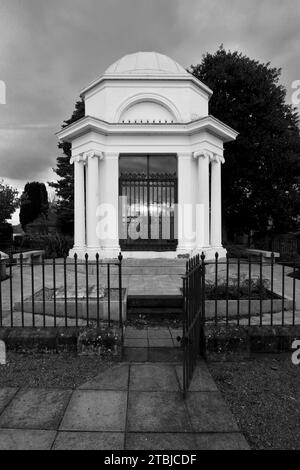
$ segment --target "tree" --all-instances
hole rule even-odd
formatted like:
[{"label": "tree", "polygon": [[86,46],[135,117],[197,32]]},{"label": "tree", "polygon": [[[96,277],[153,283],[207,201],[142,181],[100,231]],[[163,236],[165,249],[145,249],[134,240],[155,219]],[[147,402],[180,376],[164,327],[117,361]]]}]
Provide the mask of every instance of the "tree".
[{"label": "tree", "polygon": [[[71,144],[67,143],[59,143],[58,147],[63,150],[63,155],[57,157],[57,166],[53,171],[59,176],[59,180],[56,182],[50,182],[49,185],[55,188],[56,194],[58,198],[57,203],[57,218],[58,228],[65,234],[73,235],[74,231],[74,172],[73,165],[70,164],[71,152]],[[75,109],[70,119],[64,121],[62,128],[63,128],[80,119],[85,116],[85,108],[83,99],[76,102]]]},{"label": "tree", "polygon": [[299,117],[295,109],[286,103],[286,90],[279,82],[281,70],[259,62],[237,52],[226,51],[221,45],[216,53],[203,55],[201,64],[190,67],[189,72],[209,86],[214,92],[210,102],[210,111],[212,115],[226,123],[239,132],[237,141],[226,144],[225,153],[226,162],[222,170],[223,208],[225,224],[231,231],[248,233],[252,230],[266,232],[271,220],[274,232],[280,233],[295,229],[297,225],[297,217],[300,212],[299,183],[300,168],[299,161],[300,152]]},{"label": "tree", "polygon": [[26,184],[21,199],[20,213],[19,217],[23,230],[26,231],[26,226],[32,222],[36,219],[41,216],[47,219],[49,204],[48,199],[48,195],[46,187],[44,183],[35,182],[31,182]]},{"label": "tree", "polygon": [[10,219],[12,215],[19,205],[18,191],[10,186],[5,184],[4,184],[3,179],[0,183],[0,223],[4,223],[8,219]]}]

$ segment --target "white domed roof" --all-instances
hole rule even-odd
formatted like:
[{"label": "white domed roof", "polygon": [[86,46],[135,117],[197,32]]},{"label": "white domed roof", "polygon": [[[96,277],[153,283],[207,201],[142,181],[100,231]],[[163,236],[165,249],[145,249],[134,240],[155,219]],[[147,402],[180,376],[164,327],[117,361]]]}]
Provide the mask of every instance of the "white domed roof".
[{"label": "white domed roof", "polygon": [[112,64],[106,71],[104,75],[118,75],[122,74],[127,75],[158,75],[162,76],[167,75],[189,75],[187,71],[179,64],[174,60],[167,56],[156,52],[138,52],[132,54],[126,55]]}]

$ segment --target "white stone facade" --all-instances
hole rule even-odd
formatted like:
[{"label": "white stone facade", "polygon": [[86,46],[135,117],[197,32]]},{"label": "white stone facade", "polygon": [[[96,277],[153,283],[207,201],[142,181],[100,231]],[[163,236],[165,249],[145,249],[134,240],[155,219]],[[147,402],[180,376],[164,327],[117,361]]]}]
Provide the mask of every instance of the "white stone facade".
[{"label": "white stone facade", "polygon": [[[159,251],[151,249],[124,251],[122,256],[143,258],[162,257],[174,258],[180,255],[191,255],[204,251],[209,258],[217,251],[222,258],[226,251],[222,248],[221,193],[221,166],[224,161],[224,143],[235,139],[238,135],[235,131],[210,115],[208,108],[212,91],[171,59],[160,54],[143,52],[126,56],[108,68],[105,73],[82,91],[87,116],[60,131],[58,135],[60,140],[72,143],[72,161],[74,165],[75,189],[75,212],[74,247],[70,254],[77,253],[80,258],[86,253],[93,256],[98,252],[102,259],[116,257],[120,251],[119,228],[119,163],[121,155],[160,155],[174,155],[177,159],[177,197],[178,213],[176,224],[178,244],[175,250]],[[103,227],[109,225],[109,237],[104,232]]]}]

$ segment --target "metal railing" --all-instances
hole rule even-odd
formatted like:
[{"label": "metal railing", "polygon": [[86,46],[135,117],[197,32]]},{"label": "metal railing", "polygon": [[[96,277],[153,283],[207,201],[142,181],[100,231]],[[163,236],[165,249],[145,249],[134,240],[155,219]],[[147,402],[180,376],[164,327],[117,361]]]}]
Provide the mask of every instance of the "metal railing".
[{"label": "metal railing", "polygon": [[293,262],[289,267],[280,263],[275,263],[275,256],[272,252],[269,259],[263,258],[262,254],[255,260],[250,255],[248,259],[241,258],[231,259],[227,256],[225,260],[220,260],[217,253],[214,261],[205,261],[206,280],[204,290],[205,301],[204,306],[205,322],[212,322],[216,325],[221,323],[226,325],[231,324],[250,326],[255,325],[278,325],[282,326],[300,324],[300,316],[297,312],[296,298],[297,292],[300,297],[300,290],[297,291],[297,270],[300,266]]},{"label": "metal railing", "polygon": [[205,270],[204,261],[204,255],[202,258],[198,255],[186,263],[186,273],[183,279],[183,306],[184,310],[182,343],[184,351],[183,362],[183,396],[185,397],[190,384],[199,355],[203,354],[204,339],[203,336],[203,327],[205,322],[204,311],[205,313],[204,302]]},{"label": "metal railing", "polygon": [[204,255],[195,257],[187,262],[185,275],[183,279],[183,304],[184,308],[182,345],[184,350],[183,369],[183,393],[185,397],[190,385],[199,355],[205,356],[204,326],[209,324],[226,326],[230,325],[241,326],[272,326],[276,325],[285,326],[300,324],[300,305],[297,311],[297,294],[300,302],[300,290],[297,284],[297,275],[300,270],[300,266],[295,263],[288,267],[283,264],[275,263],[274,253],[270,253],[270,260],[265,260],[261,254],[258,260],[237,258],[232,260],[227,256],[225,260],[220,260],[217,252],[213,261],[206,261]]},{"label": "metal railing", "polygon": [[[75,254],[73,258],[47,259],[43,256],[36,261],[33,254],[28,258],[25,253],[20,253],[11,261],[6,264],[7,279],[0,283],[0,327],[29,326],[33,327],[82,326],[100,325],[104,322],[109,326],[113,323],[118,323],[121,328],[123,321],[125,292],[122,286],[122,253],[116,261],[105,262],[101,261],[98,254],[93,259],[86,254],[83,260]],[[8,260],[2,260],[0,255],[0,266]]]}]

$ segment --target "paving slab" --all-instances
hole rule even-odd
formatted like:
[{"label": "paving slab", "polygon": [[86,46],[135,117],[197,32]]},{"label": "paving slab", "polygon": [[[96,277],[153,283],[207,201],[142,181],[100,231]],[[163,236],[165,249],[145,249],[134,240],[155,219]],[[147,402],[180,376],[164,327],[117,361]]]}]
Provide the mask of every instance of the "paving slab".
[{"label": "paving slab", "polygon": [[48,430],[57,429],[72,392],[71,390],[47,389],[25,389],[19,391],[4,411],[0,417],[0,428],[8,428],[39,429]]},{"label": "paving slab", "polygon": [[181,393],[177,392],[156,392],[130,391],[129,396],[127,424],[128,432],[179,432],[187,432],[192,430],[188,415]]},{"label": "paving slab", "polygon": [[149,346],[150,348],[154,347],[158,347],[163,348],[163,347],[167,348],[171,348],[174,347],[173,341],[170,335],[169,337],[161,338],[153,338],[149,337]]},{"label": "paving slab", "polygon": [[170,338],[171,336],[170,332],[168,328],[156,327],[148,327],[148,338],[153,338],[157,339],[162,338]]},{"label": "paving slab", "polygon": [[134,348],[124,347],[123,354],[123,360],[127,362],[144,362],[148,361],[148,348]]},{"label": "paving slab", "polygon": [[102,431],[123,432],[125,429],[126,414],[127,398],[127,392],[123,391],[101,390],[77,390],[74,393],[68,406],[60,427],[60,431]]},{"label": "paving slab", "polygon": [[124,433],[104,432],[68,432],[60,431],[57,436],[53,448],[55,450],[124,450]]},{"label": "paving slab", "polygon": [[126,327],[125,334],[125,339],[140,339],[147,338],[148,336],[148,334],[147,329],[143,329],[133,328]]},{"label": "paving slab", "polygon": [[50,450],[56,435],[56,431],[35,430],[21,429],[0,429],[0,450]]},{"label": "paving slab", "polygon": [[146,363],[148,364],[132,365],[131,367],[129,389],[137,391],[139,390],[144,391],[179,391],[179,385],[176,373],[174,366],[163,364],[156,364]]},{"label": "paving slab", "polygon": [[0,388],[0,413],[1,413],[11,400],[16,393],[18,389],[16,388],[10,387]]},{"label": "paving slab", "polygon": [[193,434],[187,433],[127,433],[125,447],[126,450],[192,450],[196,450],[196,442]]},{"label": "paving slab", "polygon": [[127,390],[128,386],[129,366],[126,364],[120,364],[112,366],[111,368],[105,370],[100,374],[91,379],[80,386],[79,389],[94,390]]},{"label": "paving slab", "polygon": [[[189,389],[190,392],[194,392],[198,391],[202,392],[209,391],[215,392],[219,390],[218,389],[204,361],[200,361],[195,368],[193,376]],[[176,370],[181,389],[183,389],[183,367],[182,365],[176,366]]]},{"label": "paving slab", "polygon": [[124,347],[141,348],[147,348],[148,346],[148,339],[146,338],[125,338],[124,343]]},{"label": "paving slab", "polygon": [[189,414],[194,432],[232,432],[239,431],[235,420],[227,405],[219,392],[189,392],[187,396],[186,403]]},{"label": "paving slab", "polygon": [[182,361],[183,356],[183,352],[181,349],[172,347],[173,348],[159,347],[161,348],[158,347],[154,348],[149,348],[148,353],[148,360],[151,362],[178,362]]},{"label": "paving slab", "polygon": [[234,433],[207,433],[195,434],[196,446],[196,450],[251,450],[246,440],[242,434],[238,432]]},{"label": "paving slab", "polygon": [[173,344],[174,347],[177,348],[182,348],[181,337],[180,337],[179,341],[177,337],[172,336]]},{"label": "paving slab", "polygon": [[179,329],[173,328],[168,329],[170,330],[170,335],[171,333],[172,338],[176,340],[178,336],[179,337],[181,338],[183,336],[183,332],[182,328],[177,328]]}]

